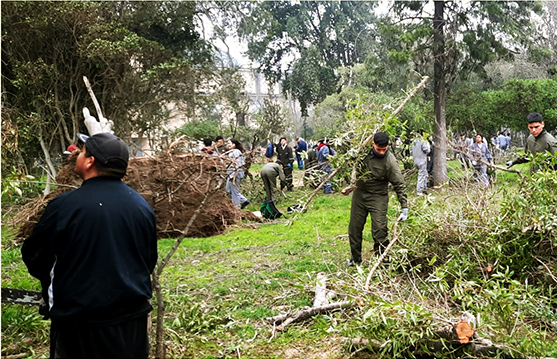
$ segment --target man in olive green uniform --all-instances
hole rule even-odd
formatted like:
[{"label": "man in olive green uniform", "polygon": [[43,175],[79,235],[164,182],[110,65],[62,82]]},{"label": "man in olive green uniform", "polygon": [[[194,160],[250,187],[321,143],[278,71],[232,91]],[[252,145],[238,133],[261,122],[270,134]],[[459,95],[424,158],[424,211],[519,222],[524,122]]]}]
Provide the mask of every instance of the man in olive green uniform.
[{"label": "man in olive green uniform", "polygon": [[266,164],[265,164],[261,170],[261,177],[263,181],[266,193],[266,200],[272,200],[275,204],[278,199],[276,183],[276,178],[279,177],[281,182],[284,182],[286,179],[285,174],[283,170],[282,164],[271,162]]},{"label": "man in olive green uniform", "polygon": [[356,189],[353,194],[351,207],[350,222],[348,230],[351,252],[350,266],[361,263],[362,241],[362,233],[369,213],[371,214],[372,226],[372,234],[374,242],[374,250],[380,254],[388,244],[387,214],[389,198],[388,193],[388,184],[392,184],[402,208],[402,213],[397,221],[406,221],[408,213],[406,189],[405,182],[395,157],[388,149],[389,145],[389,136],[383,132],[379,132],[374,135],[371,152],[365,157],[361,168],[359,179],[356,184]]},{"label": "man in olive green uniform", "polygon": [[[548,152],[555,156],[557,152],[557,140],[544,129],[545,124],[542,115],[539,113],[530,113],[527,118],[528,124],[528,128],[531,133],[527,140],[525,147],[525,152],[533,154]],[[507,162],[508,168],[509,168],[516,164],[528,162],[528,158],[524,157],[520,157],[515,160]]]}]

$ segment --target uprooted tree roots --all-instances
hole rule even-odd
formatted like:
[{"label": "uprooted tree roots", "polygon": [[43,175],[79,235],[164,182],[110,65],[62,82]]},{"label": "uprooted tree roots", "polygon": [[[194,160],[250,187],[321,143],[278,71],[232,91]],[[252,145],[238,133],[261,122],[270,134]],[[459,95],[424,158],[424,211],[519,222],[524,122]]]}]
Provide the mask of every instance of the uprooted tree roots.
[{"label": "uprooted tree roots", "polygon": [[[226,166],[231,161],[226,158],[201,154],[186,154],[182,155],[167,155],[130,159],[127,174],[123,181],[142,195],[153,208],[157,215],[158,238],[175,237],[180,236],[193,214],[209,191],[208,200],[187,233],[187,237],[206,237],[223,233],[226,228],[237,223],[242,219],[260,220],[250,212],[239,210],[234,206],[224,190],[227,173]],[[13,224],[19,227],[17,238],[23,239],[29,236],[49,201],[64,192],[79,187],[81,180],[73,171],[76,156],[74,152],[67,165],[60,170],[56,179],[57,188],[47,196],[36,199],[25,206],[13,219]]]}]

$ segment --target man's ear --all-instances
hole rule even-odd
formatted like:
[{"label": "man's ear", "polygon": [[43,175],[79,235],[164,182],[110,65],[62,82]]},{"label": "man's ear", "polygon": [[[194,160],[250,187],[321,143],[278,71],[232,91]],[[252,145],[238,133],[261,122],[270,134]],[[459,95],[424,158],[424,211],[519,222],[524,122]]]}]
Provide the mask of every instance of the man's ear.
[{"label": "man's ear", "polygon": [[88,170],[92,168],[94,168],[95,158],[94,156],[89,156],[91,157],[86,157],[85,164],[85,168]]}]

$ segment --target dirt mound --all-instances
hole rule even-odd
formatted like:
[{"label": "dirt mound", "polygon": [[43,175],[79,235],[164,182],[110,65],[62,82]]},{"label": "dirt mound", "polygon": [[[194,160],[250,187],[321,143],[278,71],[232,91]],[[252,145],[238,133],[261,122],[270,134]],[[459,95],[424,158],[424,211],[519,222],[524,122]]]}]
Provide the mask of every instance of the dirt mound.
[{"label": "dirt mound", "polygon": [[[237,223],[243,219],[259,221],[257,217],[250,212],[236,209],[225,192],[227,158],[202,154],[186,154],[184,155],[168,155],[130,159],[127,174],[123,181],[142,195],[155,211],[159,238],[176,237],[184,234],[188,237],[206,237],[223,233],[226,228]],[[56,178],[57,188],[46,197],[37,199],[26,205],[14,219],[14,225],[20,225],[17,237],[23,239],[29,236],[49,201],[62,193],[80,186],[82,181],[73,171],[76,157],[74,153],[67,164],[61,168]]]}]

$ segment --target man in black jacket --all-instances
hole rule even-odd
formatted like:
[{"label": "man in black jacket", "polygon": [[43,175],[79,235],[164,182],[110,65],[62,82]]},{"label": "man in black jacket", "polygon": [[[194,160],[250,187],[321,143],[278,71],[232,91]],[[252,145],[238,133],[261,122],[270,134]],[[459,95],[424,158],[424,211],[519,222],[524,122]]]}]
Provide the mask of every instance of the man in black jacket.
[{"label": "man in black jacket", "polygon": [[30,237],[26,239],[22,247],[22,256],[30,274],[39,279],[49,307],[49,315],[51,319],[50,358],[66,357],[71,358],[103,357],[112,358],[148,357],[149,345],[147,326],[148,313],[153,309],[148,300],[153,296],[150,276],[157,262],[157,232],[154,212],[147,202],[136,192],[121,181],[127,169],[129,155],[128,148],[118,137],[108,133],[99,133],[89,137],[79,134],[79,138],[84,142],[84,148],[78,156],[74,170],[84,181],[80,188],[60,195],[49,203]]},{"label": "man in black jacket", "polygon": [[286,181],[281,181],[281,190],[283,190],[286,186],[288,191],[291,191],[293,188],[293,176],[292,178],[294,158],[292,148],[287,145],[287,139],[281,136],[280,141],[276,148],[277,156],[277,162],[282,163]]}]

